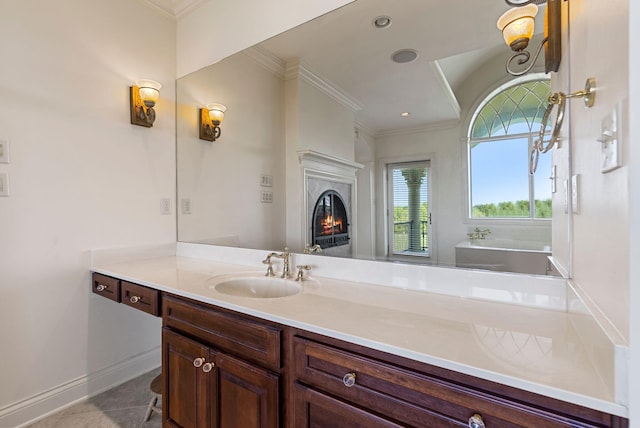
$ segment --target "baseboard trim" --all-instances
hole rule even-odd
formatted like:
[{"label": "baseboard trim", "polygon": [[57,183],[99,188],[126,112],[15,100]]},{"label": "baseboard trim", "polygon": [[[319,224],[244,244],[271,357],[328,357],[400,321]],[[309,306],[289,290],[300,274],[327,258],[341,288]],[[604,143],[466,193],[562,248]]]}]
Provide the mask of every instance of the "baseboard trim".
[{"label": "baseboard trim", "polygon": [[60,385],[4,407],[0,408],[0,427],[5,428],[14,427],[19,428],[24,427],[74,404],[112,388],[160,366],[161,362],[161,347],[156,347],[148,351],[134,356],[126,360],[92,373],[74,379]]}]

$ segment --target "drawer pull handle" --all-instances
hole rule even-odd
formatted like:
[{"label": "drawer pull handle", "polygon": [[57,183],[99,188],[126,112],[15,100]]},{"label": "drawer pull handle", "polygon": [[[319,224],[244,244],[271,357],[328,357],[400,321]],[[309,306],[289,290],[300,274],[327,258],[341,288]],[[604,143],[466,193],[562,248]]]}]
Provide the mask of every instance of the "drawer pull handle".
[{"label": "drawer pull handle", "polygon": [[101,292],[107,289],[108,287],[107,285],[99,284],[96,286],[96,290],[99,292]]},{"label": "drawer pull handle", "polygon": [[202,367],[203,372],[208,373],[212,370],[215,365],[214,363],[205,363]]},{"label": "drawer pull handle", "polygon": [[203,358],[195,358],[193,362],[194,367],[198,368],[202,366],[205,362],[205,359]]},{"label": "drawer pull handle", "polygon": [[139,302],[140,300],[141,302],[141,297],[137,296],[133,296],[130,298],[130,302],[134,304]]},{"label": "drawer pull handle", "polygon": [[344,375],[342,380],[344,385],[349,388],[354,386],[356,382],[356,373],[352,372]]},{"label": "drawer pull handle", "polygon": [[481,415],[477,414],[473,414],[469,419],[468,424],[469,428],[486,428],[486,427]]}]

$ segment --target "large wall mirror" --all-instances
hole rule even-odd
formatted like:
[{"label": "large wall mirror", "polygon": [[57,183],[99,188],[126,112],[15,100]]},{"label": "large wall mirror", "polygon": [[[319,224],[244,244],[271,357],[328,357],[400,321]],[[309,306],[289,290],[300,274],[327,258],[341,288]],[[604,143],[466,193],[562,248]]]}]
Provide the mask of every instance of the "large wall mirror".
[{"label": "large wall mirror", "polygon": [[[503,0],[472,2],[465,0],[359,0],[177,80],[178,241],[274,250],[287,247],[298,253],[311,246],[322,247],[321,256],[347,257],[548,275],[557,273],[547,261],[554,250],[554,231],[567,231],[566,216],[558,210],[549,175],[560,160],[549,155],[533,178],[527,172],[529,136],[543,114],[550,85],[542,63],[526,76],[518,79],[508,75],[504,66],[510,52],[496,26],[496,19],[509,8]],[[220,136],[213,142],[199,138],[200,110],[212,102],[227,106]],[[544,4],[537,15],[534,46],[542,36]]]}]

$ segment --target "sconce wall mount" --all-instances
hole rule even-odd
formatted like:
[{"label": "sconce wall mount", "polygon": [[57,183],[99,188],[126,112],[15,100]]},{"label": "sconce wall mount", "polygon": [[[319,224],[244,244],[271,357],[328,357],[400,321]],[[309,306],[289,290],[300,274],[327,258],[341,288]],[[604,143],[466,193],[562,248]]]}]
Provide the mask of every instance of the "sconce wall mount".
[{"label": "sconce wall mount", "polygon": [[221,135],[220,123],[224,120],[224,115],[226,111],[226,107],[221,104],[208,104],[206,108],[201,108],[199,111],[199,138],[203,140],[215,142]]},{"label": "sconce wall mount", "polygon": [[154,107],[159,98],[159,91],[162,85],[154,80],[144,79],[136,82],[136,85],[130,87],[130,106],[131,124],[147,127],[152,127],[156,117]]},{"label": "sconce wall mount", "polygon": [[[537,1],[520,2],[520,7],[513,8],[504,13],[498,20],[497,25],[502,32],[506,43],[515,53],[507,60],[506,67],[507,72],[514,76],[520,76],[529,72],[533,67],[544,46],[545,49],[545,73],[558,71],[561,60],[561,0],[547,0],[545,19],[545,37],[541,42],[532,60],[531,55],[526,49],[533,34],[534,19],[538,8],[535,3],[544,3]],[[525,69],[515,70],[512,65],[517,58],[517,66],[521,66],[530,61],[529,65]]]}]

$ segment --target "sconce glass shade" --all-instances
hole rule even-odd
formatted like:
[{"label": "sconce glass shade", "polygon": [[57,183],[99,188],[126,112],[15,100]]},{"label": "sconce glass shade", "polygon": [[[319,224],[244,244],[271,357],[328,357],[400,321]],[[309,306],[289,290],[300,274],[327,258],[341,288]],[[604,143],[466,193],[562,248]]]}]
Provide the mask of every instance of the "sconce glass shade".
[{"label": "sconce glass shade", "polygon": [[216,122],[221,123],[224,119],[224,115],[226,111],[227,107],[221,104],[214,103],[212,104],[207,104],[207,109],[209,113],[209,116],[212,122]]},{"label": "sconce glass shade", "polygon": [[159,91],[162,85],[156,81],[145,79],[141,79],[136,82],[136,86],[139,86],[139,91],[140,97],[147,107],[153,107],[157,102],[159,98]]},{"label": "sconce glass shade", "polygon": [[504,13],[497,21],[497,27],[502,31],[505,42],[513,51],[520,51],[526,48],[533,35],[534,30],[535,18],[538,10],[538,6],[534,4],[529,4],[525,6],[513,8]]}]

